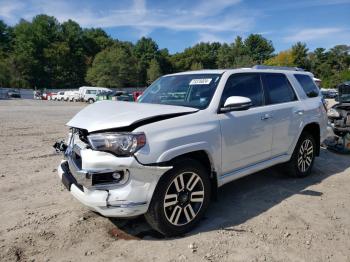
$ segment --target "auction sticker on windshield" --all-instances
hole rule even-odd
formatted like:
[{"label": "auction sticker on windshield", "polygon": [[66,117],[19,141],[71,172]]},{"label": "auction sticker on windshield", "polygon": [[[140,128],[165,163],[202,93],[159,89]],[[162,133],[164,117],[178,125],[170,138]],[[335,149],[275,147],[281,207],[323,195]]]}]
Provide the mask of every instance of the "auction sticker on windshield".
[{"label": "auction sticker on windshield", "polygon": [[207,85],[211,83],[212,79],[211,78],[208,78],[204,79],[192,79],[189,84],[190,85]]}]

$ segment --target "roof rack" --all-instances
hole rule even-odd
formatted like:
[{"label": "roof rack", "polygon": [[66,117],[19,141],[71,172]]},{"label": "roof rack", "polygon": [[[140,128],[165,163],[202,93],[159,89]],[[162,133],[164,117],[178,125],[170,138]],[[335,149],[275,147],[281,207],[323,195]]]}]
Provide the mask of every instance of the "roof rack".
[{"label": "roof rack", "polygon": [[292,67],[276,66],[260,65],[256,65],[251,68],[256,69],[263,69],[278,70],[282,70],[299,71],[305,71],[304,69],[296,67]]}]

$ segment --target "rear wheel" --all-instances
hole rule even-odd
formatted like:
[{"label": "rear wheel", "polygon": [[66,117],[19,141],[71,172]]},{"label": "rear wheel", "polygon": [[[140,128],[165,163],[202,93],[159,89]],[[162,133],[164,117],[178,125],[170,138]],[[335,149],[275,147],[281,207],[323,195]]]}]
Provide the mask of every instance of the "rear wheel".
[{"label": "rear wheel", "polygon": [[95,102],[94,99],[90,98],[89,100],[88,98],[88,103],[91,104]]},{"label": "rear wheel", "polygon": [[151,201],[148,212],[145,215],[147,221],[154,229],[167,236],[172,236],[181,235],[191,230],[200,220],[203,216],[210,202],[211,187],[208,172],[198,161],[190,159],[184,159],[175,162],[172,169],[163,175],[159,181]]},{"label": "rear wheel", "polygon": [[290,161],[286,165],[289,174],[296,177],[303,177],[307,176],[311,173],[316,153],[316,143],[314,138],[310,133],[305,132],[301,136],[295,148],[292,156]]}]

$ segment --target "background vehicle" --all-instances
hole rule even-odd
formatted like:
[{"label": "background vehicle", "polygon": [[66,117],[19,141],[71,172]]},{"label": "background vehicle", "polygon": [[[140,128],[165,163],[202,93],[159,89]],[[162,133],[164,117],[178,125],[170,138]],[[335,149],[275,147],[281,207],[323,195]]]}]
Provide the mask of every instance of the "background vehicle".
[{"label": "background vehicle", "polygon": [[110,93],[112,90],[107,88],[101,87],[82,87],[80,88],[79,89],[80,97],[82,101],[90,103],[90,104],[95,102],[96,100],[97,102],[97,95],[103,92],[109,91]]},{"label": "background vehicle", "polygon": [[127,94],[126,92],[122,91],[102,91],[101,93],[97,94],[96,99],[97,101],[110,100],[117,100],[117,97]]},{"label": "background vehicle", "polygon": [[139,97],[144,93],[141,91],[136,91],[132,93],[133,97],[134,102],[135,101],[138,101]]},{"label": "background vehicle", "polygon": [[36,99],[42,99],[42,92],[39,90],[34,90],[33,94],[33,98]]},{"label": "background vehicle", "polygon": [[65,91],[62,91],[58,92],[55,100],[60,101],[64,101],[66,96],[65,95]]},{"label": "background vehicle", "polygon": [[53,92],[50,92],[46,93],[47,100],[56,100],[57,93]]},{"label": "background vehicle", "polygon": [[68,101],[72,102],[76,102],[79,101],[80,95],[79,91],[77,90],[75,91],[70,91],[68,94]]},{"label": "background vehicle", "polygon": [[10,98],[21,98],[21,96],[20,91],[16,90],[12,89],[14,90],[9,90],[7,93],[7,97]]},{"label": "background vehicle", "polygon": [[345,153],[350,154],[350,80],[338,86],[338,90],[339,94],[338,99],[338,103],[332,106],[328,111],[328,116],[334,136],[328,139],[326,143],[329,149],[334,150],[341,153]]},{"label": "background vehicle", "polygon": [[203,216],[212,196],[222,185],[271,166],[281,164],[285,166],[284,171],[295,177],[304,177],[310,175],[315,158],[319,154],[320,144],[326,136],[327,117],[318,88],[312,79],[312,74],[295,69],[258,66],[250,69],[192,71],[168,75],[160,78],[147,88],[137,103],[103,101],[86,107],[67,123],[72,131],[68,144],[56,143],[55,148],[64,152],[66,159],[62,161],[58,169],[58,173],[63,183],[77,199],[89,207],[105,216],[118,217],[131,217],[143,214],[151,226],[163,234],[170,236],[183,234],[193,228]]}]

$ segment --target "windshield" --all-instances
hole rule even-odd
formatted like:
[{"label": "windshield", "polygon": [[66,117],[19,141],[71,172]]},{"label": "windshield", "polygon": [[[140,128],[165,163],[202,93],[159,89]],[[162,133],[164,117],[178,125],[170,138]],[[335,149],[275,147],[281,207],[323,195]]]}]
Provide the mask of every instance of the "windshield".
[{"label": "windshield", "polygon": [[200,109],[205,109],[209,104],[215,91],[221,77],[221,74],[185,74],[181,75],[163,76],[150,85],[139,99],[139,103],[146,103],[161,104],[183,106],[192,107]]}]

